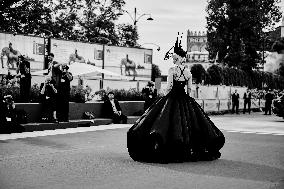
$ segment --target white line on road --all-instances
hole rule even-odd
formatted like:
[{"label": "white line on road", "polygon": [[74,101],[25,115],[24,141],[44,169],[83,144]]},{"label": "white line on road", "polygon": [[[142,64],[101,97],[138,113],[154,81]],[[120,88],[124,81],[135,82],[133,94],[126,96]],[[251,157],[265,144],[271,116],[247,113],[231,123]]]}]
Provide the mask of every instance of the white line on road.
[{"label": "white line on road", "polygon": [[111,124],[109,125],[94,126],[88,127],[84,127],[72,128],[64,129],[48,130],[42,131],[26,132],[20,133],[4,134],[0,134],[0,140],[6,140],[24,138],[35,137],[44,136],[48,136],[64,134],[68,134],[84,132],[95,131],[105,130],[112,129],[126,128],[131,127],[132,124]]}]

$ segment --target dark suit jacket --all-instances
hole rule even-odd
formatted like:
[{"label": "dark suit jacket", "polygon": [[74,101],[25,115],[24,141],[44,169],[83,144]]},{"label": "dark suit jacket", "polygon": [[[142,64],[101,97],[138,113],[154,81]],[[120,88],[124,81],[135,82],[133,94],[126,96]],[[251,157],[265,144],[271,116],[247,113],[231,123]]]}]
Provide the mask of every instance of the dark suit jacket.
[{"label": "dark suit jacket", "polygon": [[239,100],[239,94],[237,93],[238,94],[233,93],[232,96],[232,102],[238,102]]},{"label": "dark suit jacket", "polygon": [[[112,105],[110,101],[111,100],[106,100],[105,102],[104,100],[103,109],[102,107],[103,112],[102,113],[103,117],[110,118],[112,118],[114,113],[113,110]],[[114,101],[117,111],[121,111],[121,108],[118,101],[115,98]]]},{"label": "dark suit jacket", "polygon": [[[51,75],[51,79],[54,81],[54,85],[56,89],[58,89],[62,75],[62,71],[61,71],[60,67],[53,67]],[[55,64],[59,64],[57,63],[59,62],[53,61],[54,66]],[[50,70],[47,71],[50,72]]]}]

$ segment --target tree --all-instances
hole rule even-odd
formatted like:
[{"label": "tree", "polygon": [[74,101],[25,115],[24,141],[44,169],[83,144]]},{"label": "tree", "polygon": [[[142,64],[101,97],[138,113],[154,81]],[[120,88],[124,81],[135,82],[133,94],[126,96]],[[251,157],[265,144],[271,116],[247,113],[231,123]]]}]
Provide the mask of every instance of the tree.
[{"label": "tree", "polygon": [[133,25],[125,24],[121,24],[119,25],[118,26],[118,36],[120,39],[120,44],[118,45],[122,46],[133,47],[136,45],[136,41],[137,41],[139,37],[137,31]]},{"label": "tree", "polygon": [[152,70],[151,77],[151,81],[155,81],[155,78],[157,78],[161,77],[161,71],[158,65],[154,64],[152,64]]},{"label": "tree", "polygon": [[207,29],[208,45],[207,49],[210,54],[210,58],[214,57],[218,51],[219,53],[219,61],[224,62],[226,65],[240,68],[244,70],[250,70],[256,66],[260,59],[260,55],[256,52],[263,43],[264,38],[265,40],[264,29],[271,29],[276,23],[280,21],[281,17],[280,7],[275,5],[281,1],[279,0],[209,0],[206,10],[208,15],[207,18]]},{"label": "tree", "polygon": [[223,79],[222,76],[223,76],[222,72],[222,68],[216,65],[214,65],[210,66],[207,70],[208,75],[209,73],[210,79],[210,84],[214,85],[218,85],[222,83]]},{"label": "tree", "polygon": [[198,83],[202,83],[202,80],[204,80],[206,72],[204,68],[201,64],[194,64],[191,68],[192,77],[195,79],[195,83],[198,84]]},{"label": "tree", "polygon": [[133,46],[133,40],[138,40],[138,35],[135,29],[129,25],[116,25],[115,22],[118,18],[120,12],[123,12],[123,8],[125,4],[125,0],[28,0],[8,1],[1,1],[0,6],[5,8],[1,9],[0,22],[0,30],[8,32],[15,32],[21,34],[30,34],[48,36],[69,40],[74,40],[107,44],[129,46]]},{"label": "tree", "polygon": [[3,31],[24,34],[33,34],[38,35],[42,33],[41,28],[48,28],[50,27],[49,23],[51,22],[51,11],[48,6],[44,4],[44,0],[32,0],[28,1],[24,0],[22,0],[15,3],[10,4],[8,8],[2,9],[1,14],[2,12],[0,19],[0,29]]}]

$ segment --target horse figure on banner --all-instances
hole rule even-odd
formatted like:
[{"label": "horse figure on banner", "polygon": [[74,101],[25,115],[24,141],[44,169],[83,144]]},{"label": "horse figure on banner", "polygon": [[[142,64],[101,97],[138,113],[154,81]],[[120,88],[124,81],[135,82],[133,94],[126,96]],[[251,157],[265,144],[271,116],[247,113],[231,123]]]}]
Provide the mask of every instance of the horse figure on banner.
[{"label": "horse figure on banner", "polygon": [[69,59],[69,65],[72,63],[76,62],[81,63],[85,63],[85,59],[81,56],[79,56],[77,50],[75,50],[75,53],[70,54]]},{"label": "horse figure on banner", "polygon": [[7,58],[7,67],[8,69],[10,64],[14,70],[15,64],[16,64],[18,60],[18,56],[22,55],[21,54],[18,50],[13,49],[12,44],[13,43],[9,43],[9,47],[6,47],[2,48],[1,53],[1,64],[3,69],[4,67],[4,62],[3,57],[6,56]]},{"label": "horse figure on banner", "polygon": [[133,80],[135,80],[135,78],[137,75],[136,66],[135,62],[129,59],[127,54],[125,59],[124,57],[121,61],[120,67],[121,71],[121,75],[123,75],[122,67],[124,66],[125,68],[125,73],[123,73],[127,76],[130,76],[131,75],[130,71],[134,72],[133,73]]}]

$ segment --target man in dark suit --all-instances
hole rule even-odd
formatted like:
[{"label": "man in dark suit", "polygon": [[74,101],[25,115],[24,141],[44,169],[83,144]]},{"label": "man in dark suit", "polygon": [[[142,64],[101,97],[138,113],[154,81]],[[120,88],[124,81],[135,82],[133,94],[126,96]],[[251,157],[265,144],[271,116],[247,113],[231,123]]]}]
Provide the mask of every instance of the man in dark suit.
[{"label": "man in dark suit", "polygon": [[239,104],[239,95],[237,91],[237,88],[234,93],[232,95],[232,113],[235,113],[235,111],[237,115],[238,114]]},{"label": "man in dark suit", "polygon": [[113,121],[113,123],[120,123],[122,121],[123,124],[126,124],[127,122],[127,115],[126,117],[123,113],[122,115],[122,111],[118,101],[115,99],[114,98],[114,94],[113,92],[109,92],[108,95],[108,99],[106,100],[105,101],[103,105],[103,113],[104,117],[111,118]]},{"label": "man in dark suit", "polygon": [[51,78],[53,81],[55,88],[58,89],[61,78],[62,73],[61,68],[61,64],[55,61],[54,60],[54,55],[53,53],[49,53],[48,58],[49,63],[48,64],[48,74]]},{"label": "man in dark suit", "polygon": [[271,114],[271,106],[274,96],[272,93],[272,91],[270,88],[265,96],[265,101],[266,99],[265,104],[265,115],[267,115],[267,112],[270,116]]},{"label": "man in dark suit", "polygon": [[144,111],[145,111],[155,102],[157,95],[157,89],[154,89],[154,82],[150,81],[149,81],[146,87],[142,89],[142,93],[145,100],[144,107]]},{"label": "man in dark suit", "polygon": [[30,62],[25,59],[22,55],[18,57],[18,60],[17,73],[20,78],[20,89],[21,101],[24,102],[29,102],[30,98],[31,80],[30,66]]},{"label": "man in dark suit", "polygon": [[248,88],[246,92],[245,92],[243,97],[244,101],[244,105],[243,114],[245,114],[246,110],[246,104],[248,107],[248,112],[250,115],[251,107],[251,93]]},{"label": "man in dark suit", "polygon": [[68,72],[69,68],[67,65],[68,64],[63,64],[62,67],[61,79],[57,92],[57,112],[58,116],[57,116],[59,121],[68,122],[69,120],[69,109],[70,91],[70,83],[73,79],[72,73]]}]

